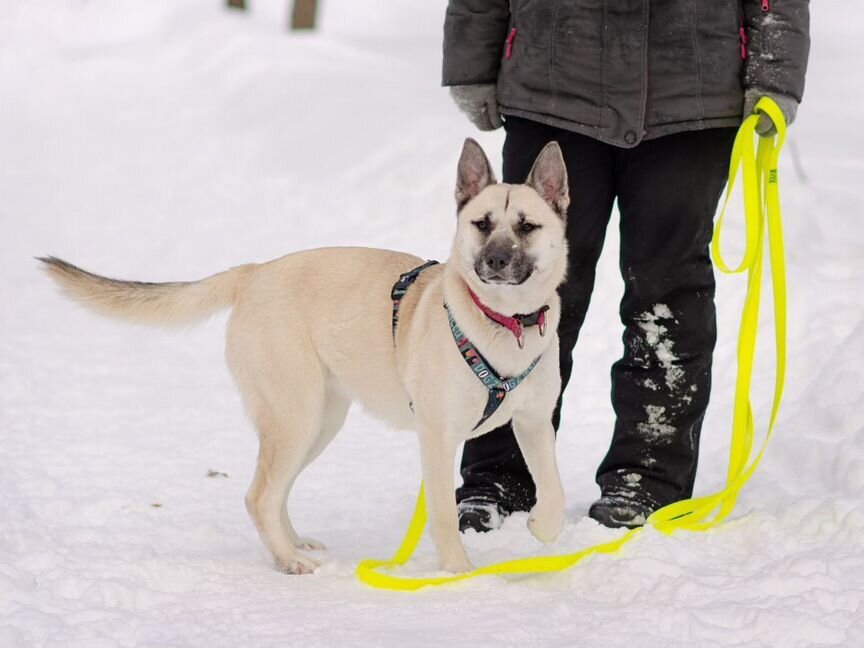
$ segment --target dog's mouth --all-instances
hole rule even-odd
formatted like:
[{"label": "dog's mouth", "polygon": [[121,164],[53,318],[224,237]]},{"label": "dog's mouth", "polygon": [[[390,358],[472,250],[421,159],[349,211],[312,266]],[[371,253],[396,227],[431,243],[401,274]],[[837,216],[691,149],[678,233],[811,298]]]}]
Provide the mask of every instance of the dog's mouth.
[{"label": "dog's mouth", "polygon": [[506,276],[500,273],[491,272],[484,275],[474,270],[481,282],[491,285],[520,285],[527,281],[533,273],[533,267],[531,267],[519,277],[515,278],[511,276]]}]

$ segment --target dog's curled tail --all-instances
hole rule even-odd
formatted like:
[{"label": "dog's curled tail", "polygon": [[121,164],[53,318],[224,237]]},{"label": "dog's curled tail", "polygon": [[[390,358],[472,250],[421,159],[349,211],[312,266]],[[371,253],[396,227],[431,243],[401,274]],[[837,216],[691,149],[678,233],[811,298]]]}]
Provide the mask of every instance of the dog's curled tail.
[{"label": "dog's curled tail", "polygon": [[255,269],[255,264],[239,266],[195,282],[180,282],[152,283],[118,280],[90,273],[61,259],[50,256],[39,258],[48,274],[59,284],[67,295],[90,309],[107,316],[135,323],[174,326],[190,323],[204,318],[233,304],[238,285]]}]

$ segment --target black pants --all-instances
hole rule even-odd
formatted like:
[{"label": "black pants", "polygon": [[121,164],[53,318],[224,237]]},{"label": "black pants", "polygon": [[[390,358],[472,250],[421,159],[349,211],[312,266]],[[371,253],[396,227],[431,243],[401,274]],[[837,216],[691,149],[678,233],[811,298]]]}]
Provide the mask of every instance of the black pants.
[{"label": "black pants", "polygon": [[[619,311],[624,328],[623,357],[612,366],[612,402],[617,418],[610,448],[597,473],[597,482],[605,496],[625,490],[653,508],[691,496],[696,472],[700,432],[710,393],[712,354],[716,338],[713,267],[709,255],[714,213],[727,178],[730,155],[736,129],[727,128],[685,132],[643,142],[633,149],[622,149],[582,135],[521,118],[508,117],[503,155],[503,182],[523,183],[536,157],[547,141],[558,140],[568,169],[571,204],[568,213],[569,272],[560,289],[562,316],[559,328],[562,391],[572,374],[572,351],[585,318],[595,279],[595,271],[615,198],[620,210],[620,269],[626,287]],[[461,466],[463,485],[457,492],[458,501],[473,496],[491,496],[509,510],[528,510],[534,504],[534,485],[509,425],[466,443]],[[561,396],[552,418],[556,431],[560,423]]]}]

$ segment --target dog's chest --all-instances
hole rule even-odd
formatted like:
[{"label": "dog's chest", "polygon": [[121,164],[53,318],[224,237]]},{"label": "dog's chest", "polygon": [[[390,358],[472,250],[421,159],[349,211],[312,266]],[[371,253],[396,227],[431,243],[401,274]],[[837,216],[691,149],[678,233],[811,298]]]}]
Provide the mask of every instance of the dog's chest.
[{"label": "dog's chest", "polygon": [[506,392],[490,391],[477,379],[461,388],[461,396],[462,406],[455,408],[459,420],[452,426],[462,440],[473,438],[491,431],[507,423],[519,412],[530,409],[535,402],[536,382],[529,375],[518,387]]}]

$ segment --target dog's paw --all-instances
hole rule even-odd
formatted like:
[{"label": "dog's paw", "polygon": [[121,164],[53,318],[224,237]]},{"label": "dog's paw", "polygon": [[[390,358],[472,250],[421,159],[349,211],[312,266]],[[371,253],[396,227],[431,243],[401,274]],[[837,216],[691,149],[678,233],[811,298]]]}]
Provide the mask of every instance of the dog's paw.
[{"label": "dog's paw", "polygon": [[300,575],[313,573],[319,566],[318,562],[310,558],[299,555],[294,557],[285,559],[276,559],[276,568],[283,573],[291,575]]},{"label": "dog's paw", "polygon": [[562,531],[564,524],[564,512],[563,507],[546,508],[542,508],[538,505],[533,508],[530,513],[527,525],[533,536],[542,542],[546,543],[553,542]]},{"label": "dog's paw", "polygon": [[456,574],[460,573],[464,573],[472,571],[474,567],[467,558],[462,558],[458,559],[452,559],[444,561],[440,561],[439,565],[441,570]]},{"label": "dog's paw", "polygon": [[298,549],[307,550],[313,550],[322,551],[326,550],[326,546],[321,542],[315,539],[307,537],[298,537],[297,540],[296,545]]}]

